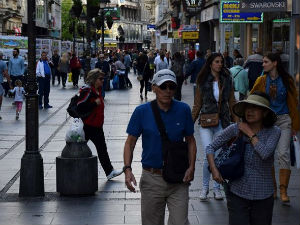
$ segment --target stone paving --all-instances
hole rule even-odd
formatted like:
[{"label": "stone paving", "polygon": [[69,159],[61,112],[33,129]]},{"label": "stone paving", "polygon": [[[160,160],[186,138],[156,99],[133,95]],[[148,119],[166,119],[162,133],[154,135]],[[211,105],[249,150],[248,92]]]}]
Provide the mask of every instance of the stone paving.
[{"label": "stone paving", "polygon": [[[99,166],[99,190],[94,196],[84,197],[61,197],[56,191],[56,173],[55,158],[60,155],[65,143],[65,134],[70,125],[70,119],[66,114],[66,108],[70,99],[76,92],[69,83],[66,89],[55,86],[51,86],[50,103],[54,108],[47,110],[41,110],[39,114],[40,128],[39,144],[44,163],[45,198],[18,198],[20,161],[25,148],[24,128],[25,124],[24,117],[25,111],[21,112],[20,121],[15,121],[15,108],[11,105],[12,99],[4,98],[1,114],[3,119],[0,124],[0,224],[126,224],[141,224],[140,211],[140,193],[137,187],[137,193],[130,193],[125,187],[123,174],[108,182],[100,165]],[[125,131],[130,117],[135,107],[142,103],[139,97],[139,84],[134,75],[130,73],[130,78],[133,84],[133,88],[129,90],[115,90],[106,93],[105,106],[105,122],[104,129],[109,153],[113,166],[117,169],[121,169],[123,165],[123,148],[127,135]],[[195,124],[195,135],[197,142],[198,150],[196,166],[195,179],[191,185],[190,192],[189,218],[191,224],[216,225],[223,225],[228,224],[226,202],[213,200],[212,193],[209,194],[209,201],[204,203],[199,201],[199,195],[201,190],[202,164],[203,151],[200,147],[198,125]],[[279,201],[275,201],[273,225],[285,224],[299,225],[300,201],[299,195],[300,185],[299,179],[300,175],[299,170],[293,169],[289,190],[291,198],[291,207],[283,207]],[[134,152],[133,165],[133,171],[138,181],[142,170],[140,161],[141,155],[141,142],[139,139]],[[193,87],[189,84],[183,86],[183,100],[191,106],[193,101]],[[154,94],[149,92],[148,101],[154,100]],[[96,151],[92,143],[88,143],[95,155]]]}]

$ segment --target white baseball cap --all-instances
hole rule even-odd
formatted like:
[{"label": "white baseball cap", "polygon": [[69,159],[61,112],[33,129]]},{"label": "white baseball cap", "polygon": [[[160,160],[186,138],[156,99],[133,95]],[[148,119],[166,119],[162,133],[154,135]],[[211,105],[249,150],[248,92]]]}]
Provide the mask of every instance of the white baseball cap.
[{"label": "white baseball cap", "polygon": [[177,84],[176,80],[176,76],[174,72],[168,69],[164,69],[159,71],[154,75],[154,76],[152,80],[152,84],[154,85],[154,84],[158,86],[159,86],[165,82],[167,81],[171,81],[175,83],[176,84]]}]

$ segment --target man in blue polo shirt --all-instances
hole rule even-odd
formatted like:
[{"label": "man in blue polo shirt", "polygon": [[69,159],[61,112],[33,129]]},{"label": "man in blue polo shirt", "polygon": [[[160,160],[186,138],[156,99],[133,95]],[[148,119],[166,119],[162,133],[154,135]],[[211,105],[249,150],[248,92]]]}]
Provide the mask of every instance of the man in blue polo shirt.
[{"label": "man in blue polo shirt", "polygon": [[141,212],[143,225],[164,224],[165,207],[168,206],[169,213],[169,224],[178,224],[182,225],[189,224],[188,217],[189,187],[189,182],[193,180],[194,175],[196,152],[196,143],[193,135],[194,129],[190,107],[186,104],[173,99],[177,85],[176,82],[176,77],[174,73],[168,69],[164,69],[155,74],[152,83],[152,87],[153,91],[156,95],[156,99],[159,110],[166,129],[166,133],[171,141],[182,141],[184,138],[188,144],[190,165],[186,172],[182,183],[176,184],[167,183],[162,176],[162,169],[163,165],[161,137],[157,127],[150,103],[148,103],[138,106],[132,114],[127,130],[128,136],[124,148],[124,162],[125,182],[127,187],[130,191],[135,192],[136,181],[132,171],[131,165],[133,156],[134,147],[139,136],[142,135],[142,164],[143,170],[140,182],[141,198]]}]

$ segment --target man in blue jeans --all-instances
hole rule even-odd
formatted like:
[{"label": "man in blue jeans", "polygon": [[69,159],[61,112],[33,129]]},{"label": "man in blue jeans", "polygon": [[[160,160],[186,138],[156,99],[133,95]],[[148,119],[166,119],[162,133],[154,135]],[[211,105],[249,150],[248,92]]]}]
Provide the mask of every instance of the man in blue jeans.
[{"label": "man in blue jeans", "polygon": [[39,109],[43,109],[43,102],[44,104],[44,108],[47,109],[52,108],[52,107],[49,103],[50,84],[51,74],[51,69],[48,62],[47,58],[47,54],[46,52],[42,52],[41,59],[38,61],[36,69],[36,74],[39,88],[38,92],[39,96]]}]

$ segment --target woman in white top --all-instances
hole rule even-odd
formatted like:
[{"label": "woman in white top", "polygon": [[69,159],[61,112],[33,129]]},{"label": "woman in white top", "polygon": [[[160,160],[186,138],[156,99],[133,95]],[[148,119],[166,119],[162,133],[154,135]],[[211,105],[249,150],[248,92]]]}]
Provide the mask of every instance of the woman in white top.
[{"label": "woman in white top", "polygon": [[22,84],[21,80],[16,80],[14,89],[10,90],[10,92],[15,93],[15,97],[14,99],[16,107],[16,120],[20,119],[19,118],[19,115],[22,109],[22,106],[24,98],[25,91],[23,87],[22,88]]},{"label": "woman in white top", "polygon": [[[199,131],[201,144],[204,153],[203,176],[202,191],[199,199],[203,201],[207,200],[207,195],[209,191],[209,187],[210,173],[208,169],[208,163],[205,154],[205,149],[212,141],[215,136],[223,129],[230,125],[230,124],[233,119],[232,107],[235,102],[233,81],[229,71],[224,66],[224,60],[222,54],[218,53],[213,53],[208,57],[204,66],[198,75],[196,83],[197,87],[194,100],[194,104],[192,114],[194,122],[197,120],[200,114],[199,123],[200,127]],[[216,200],[222,200],[223,198],[222,194],[220,191],[220,185],[214,181],[214,196]],[[211,118],[215,118],[216,123],[210,123]],[[237,116],[233,120],[238,121]]]}]

